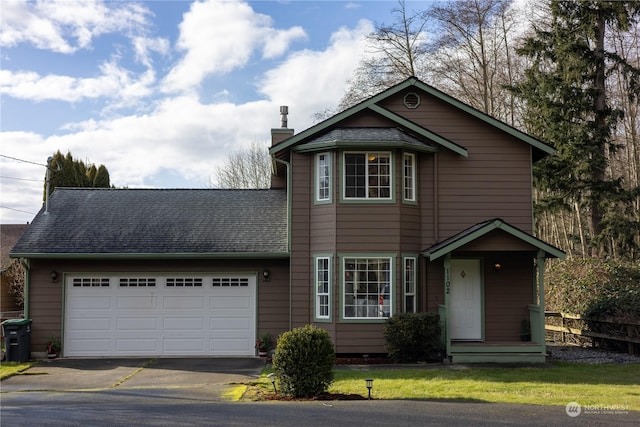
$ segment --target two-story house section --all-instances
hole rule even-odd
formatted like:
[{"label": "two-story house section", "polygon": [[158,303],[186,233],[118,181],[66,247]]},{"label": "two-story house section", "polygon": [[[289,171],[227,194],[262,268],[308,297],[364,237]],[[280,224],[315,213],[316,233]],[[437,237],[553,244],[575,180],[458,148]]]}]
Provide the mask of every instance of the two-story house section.
[{"label": "two-story house section", "polygon": [[[553,152],[549,146],[450,97],[416,79],[412,78],[300,133],[287,129],[273,129],[274,187],[286,186],[289,199],[291,327],[313,323],[328,330],[339,353],[384,353],[383,322],[391,315],[402,312],[437,311],[442,315],[447,353],[454,361],[544,360],[543,283],[544,259],[564,256],[563,252],[532,236],[532,163]],[[531,322],[532,342],[520,341],[522,321]]]},{"label": "two-story house section", "polygon": [[[533,236],[532,163],[553,152],[549,146],[452,98],[413,77],[297,134],[283,121],[281,127],[272,129],[272,188],[264,190],[175,189],[57,189],[50,197],[48,210],[39,212],[10,253],[26,267],[25,316],[32,319],[31,353],[44,355],[46,337],[61,337],[63,357],[142,356],[254,356],[256,338],[267,331],[273,335],[310,323],[328,330],[338,354],[386,354],[383,332],[384,321],[396,313],[429,311],[441,314],[446,355],[454,361],[544,361],[544,260],[565,254]],[[531,341],[520,341],[522,323],[530,323]]]}]

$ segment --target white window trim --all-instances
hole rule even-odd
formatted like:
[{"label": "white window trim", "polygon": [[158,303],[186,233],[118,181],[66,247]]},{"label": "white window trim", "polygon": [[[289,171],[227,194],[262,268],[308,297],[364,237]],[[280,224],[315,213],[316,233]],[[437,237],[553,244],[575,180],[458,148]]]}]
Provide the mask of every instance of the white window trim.
[{"label": "white window trim", "polygon": [[[417,258],[412,256],[403,257],[403,310],[405,313],[410,312],[416,312],[417,310]],[[407,261],[413,261],[413,272],[411,280],[413,281],[413,292],[407,292],[407,287],[408,283],[407,278]],[[412,295],[413,299],[413,310],[409,311],[407,308],[407,297]]]},{"label": "white window trim", "polygon": [[[372,322],[384,321],[394,315],[394,288],[395,284],[394,275],[394,270],[395,256],[384,254],[367,255],[363,254],[355,254],[353,255],[344,255],[341,260],[342,270],[342,282],[340,302],[340,317],[342,320],[351,322],[366,321]],[[364,260],[362,259],[373,260],[381,260],[388,261],[389,265],[389,272],[388,270],[389,279],[388,306],[389,310],[386,316],[367,317],[359,316],[346,316],[346,268],[347,260]]]},{"label": "white window trim", "polygon": [[[314,308],[315,314],[314,316],[316,320],[322,320],[327,321],[331,320],[332,304],[331,305],[332,293],[332,256],[319,255],[314,257]],[[321,260],[327,262],[327,292],[319,293],[318,291],[321,280],[319,276],[320,271],[318,265]],[[327,296],[327,315],[320,315],[321,310],[320,296]]]},{"label": "white window trim", "polygon": [[[403,182],[403,200],[412,202],[416,202],[416,192],[417,188],[416,181],[416,158],[415,154],[409,153],[404,153],[402,163],[403,172],[402,176]],[[411,183],[411,188],[412,197],[406,197],[406,193],[408,188],[406,184],[407,176],[405,166],[405,160],[407,157],[411,158],[411,177],[410,175]]]},{"label": "white window trim", "polygon": [[[332,157],[330,152],[324,152],[316,154],[315,159],[315,199],[317,202],[326,203],[331,202],[332,198]],[[328,193],[327,197],[321,197],[320,192],[321,187],[320,160],[321,156],[326,156],[328,173]]]},{"label": "white window trim", "polygon": [[[378,200],[387,201],[393,200],[394,196],[394,157],[392,152],[388,151],[377,151],[374,150],[370,151],[347,151],[342,153],[342,199],[347,201],[358,200],[365,200],[374,201]],[[384,155],[389,157],[389,197],[369,197],[368,168],[368,159],[371,154]],[[347,169],[346,156],[351,154],[360,154],[365,155],[366,164],[367,168],[365,170],[365,197],[347,197],[347,174],[346,167]]]}]

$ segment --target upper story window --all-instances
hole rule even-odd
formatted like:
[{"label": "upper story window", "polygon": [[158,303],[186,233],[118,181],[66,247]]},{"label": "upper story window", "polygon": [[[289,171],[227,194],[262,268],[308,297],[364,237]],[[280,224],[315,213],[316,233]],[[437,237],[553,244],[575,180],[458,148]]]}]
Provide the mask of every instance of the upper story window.
[{"label": "upper story window", "polygon": [[329,153],[321,153],[316,155],[316,201],[331,201],[331,158]]},{"label": "upper story window", "polygon": [[363,153],[344,153],[344,198],[349,199],[391,199],[391,153],[387,152],[367,152]]},{"label": "upper story window", "polygon": [[403,199],[406,201],[416,201],[416,174],[415,155],[405,153],[403,157]]}]

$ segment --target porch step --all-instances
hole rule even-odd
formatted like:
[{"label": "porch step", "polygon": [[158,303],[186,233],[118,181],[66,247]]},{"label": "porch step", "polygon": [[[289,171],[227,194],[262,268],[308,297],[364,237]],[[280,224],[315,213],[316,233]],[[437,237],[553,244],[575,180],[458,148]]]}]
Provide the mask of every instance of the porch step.
[{"label": "porch step", "polygon": [[475,352],[471,353],[456,353],[452,354],[452,363],[546,363],[546,354],[536,353],[514,353],[492,352]]}]

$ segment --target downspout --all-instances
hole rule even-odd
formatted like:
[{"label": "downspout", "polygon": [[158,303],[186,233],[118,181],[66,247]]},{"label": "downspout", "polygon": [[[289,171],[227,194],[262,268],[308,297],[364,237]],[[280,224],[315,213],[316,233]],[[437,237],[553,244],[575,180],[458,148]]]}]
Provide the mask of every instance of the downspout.
[{"label": "downspout", "polygon": [[28,258],[20,258],[19,261],[22,265],[25,271],[24,276],[23,306],[24,318],[27,319],[29,318],[29,307],[30,273],[30,262]]},{"label": "downspout", "polygon": [[284,160],[279,159],[274,156],[273,155],[273,159],[278,163],[284,164],[286,168],[287,178],[287,236],[288,242],[287,242],[289,257],[289,326],[289,330],[293,329],[292,328],[292,280],[291,257],[291,225],[292,221],[291,214],[292,209],[291,206],[292,201],[291,198],[291,191],[292,179],[290,171],[290,163]]}]

